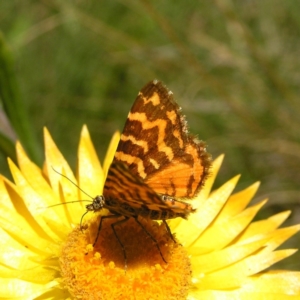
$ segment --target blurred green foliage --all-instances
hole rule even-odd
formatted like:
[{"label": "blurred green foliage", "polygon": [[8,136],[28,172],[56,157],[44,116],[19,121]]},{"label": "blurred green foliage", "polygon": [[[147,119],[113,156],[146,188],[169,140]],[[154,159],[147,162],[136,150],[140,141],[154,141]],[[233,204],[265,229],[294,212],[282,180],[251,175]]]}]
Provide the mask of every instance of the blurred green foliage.
[{"label": "blurred green foliage", "polygon": [[[131,0],[107,1],[12,0],[0,2],[0,19],[1,29],[15,61],[15,75],[24,110],[29,116],[32,138],[39,141],[28,144],[19,136],[34,160],[39,161],[39,154],[43,147],[42,128],[47,125],[57,145],[75,170],[78,140],[82,125],[87,124],[99,155],[103,157],[111,135],[116,130],[121,130],[129,110],[140,88],[154,78],[161,80],[171,89],[189,122],[190,130],[208,143],[210,151],[214,157],[223,152],[226,156],[217,186],[238,173],[242,174],[239,190],[258,180],[262,181],[257,200],[270,196],[265,216],[287,209],[294,210],[288,223],[300,222],[299,202],[300,198],[300,102],[299,98],[300,40],[300,1],[256,0],[239,1],[227,0],[203,1],[135,1]],[[289,268],[300,268],[296,254],[293,259],[287,262]],[[4,155],[0,161],[2,173],[8,174]],[[299,247],[299,238],[293,241],[293,247]]]}]

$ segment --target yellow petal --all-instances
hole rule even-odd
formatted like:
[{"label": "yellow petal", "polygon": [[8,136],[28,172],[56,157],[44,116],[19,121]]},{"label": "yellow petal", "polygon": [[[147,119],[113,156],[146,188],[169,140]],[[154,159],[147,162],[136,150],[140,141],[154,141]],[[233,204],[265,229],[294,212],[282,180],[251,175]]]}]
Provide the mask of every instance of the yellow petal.
[{"label": "yellow petal", "polygon": [[30,247],[27,246],[31,244],[30,241],[24,245],[15,240],[15,239],[1,228],[0,229],[0,235],[2,248],[1,251],[0,261],[1,265],[17,269],[22,270],[29,268],[36,267],[37,263],[31,260],[35,253],[30,250]]},{"label": "yellow petal", "polygon": [[[13,163],[9,158],[9,166],[14,179],[15,185],[11,184],[7,184],[7,189],[11,194],[11,200],[15,202],[18,208],[22,209],[22,215],[26,216],[27,222],[31,224],[32,228],[42,237],[51,241],[57,239],[56,235],[48,226],[43,217],[45,212],[45,211],[39,208],[45,206],[45,202],[43,197],[36,193],[34,189],[29,185],[24,177],[20,171]],[[55,221],[60,222],[58,216],[50,208],[47,212],[48,217]]]},{"label": "yellow petal", "polygon": [[183,220],[176,226],[175,231],[177,238],[187,247],[194,243],[205,229],[211,224],[218,214],[224,205],[230,195],[232,191],[235,187],[240,176],[236,176],[230,180],[210,195],[208,199],[199,207],[195,213],[190,215],[188,221]]},{"label": "yellow petal", "polygon": [[[18,162],[21,171],[23,175],[26,179],[28,183],[39,196],[40,196],[44,203],[36,207],[38,211],[38,214],[42,214],[47,219],[51,218],[58,221],[60,227],[65,226],[71,222],[67,217],[67,215],[63,208],[48,208],[48,206],[58,204],[60,203],[60,199],[53,191],[48,182],[43,175],[41,170],[31,161],[29,159],[25,152],[20,143],[17,142],[16,147]],[[52,215],[55,214],[56,216]]]},{"label": "yellow petal", "polygon": [[[71,201],[80,200],[80,195],[78,187],[75,185],[78,185],[77,181],[70,167],[62,155],[53,141],[49,133],[45,127],[44,131],[45,149],[45,153],[46,159],[44,169],[46,175],[49,179],[51,187],[56,195],[60,197],[62,203]],[[82,214],[82,204],[78,203],[76,204],[70,204],[66,207],[61,208],[65,212],[68,219],[68,223],[78,223],[78,219]],[[61,176],[64,175],[65,177]]]},{"label": "yellow petal", "polygon": [[283,250],[274,252],[270,251],[265,251],[261,250],[256,254],[248,257],[226,268],[219,271],[214,272],[214,273],[197,276],[194,277],[198,280],[196,285],[198,289],[202,290],[209,289],[228,289],[237,288],[241,286],[247,277],[254,275],[258,273],[267,268],[278,261],[295,253],[295,250]]},{"label": "yellow petal", "polygon": [[115,132],[111,140],[107,151],[106,154],[104,161],[104,166],[103,168],[105,177],[106,177],[108,170],[115,154],[116,150],[117,149],[120,138],[120,134],[117,130],[117,132]]},{"label": "yellow petal", "polygon": [[23,175],[26,179],[28,183],[34,190],[37,193],[42,197],[44,201],[43,205],[45,206],[53,204],[58,203],[59,199],[50,186],[43,175],[42,170],[39,168],[29,159],[20,143],[18,141],[16,144],[16,150],[18,162],[18,165]]},{"label": "yellow petal", "polygon": [[278,229],[271,233],[264,235],[271,237],[268,243],[268,247],[264,250],[273,250],[277,248],[288,239],[300,230],[300,225],[296,225],[288,227]]},{"label": "yellow petal", "polygon": [[288,293],[283,292],[282,294],[274,292],[265,292],[267,293],[257,292],[253,291],[253,292],[244,291],[243,289],[237,289],[239,290],[227,291],[210,290],[200,291],[192,291],[187,299],[190,300],[197,300],[201,299],[202,300],[284,300],[288,300],[299,299],[299,294],[291,295],[286,294]]},{"label": "yellow petal", "polygon": [[[82,130],[81,135],[78,152],[78,178],[79,186],[88,194],[93,198],[97,195],[101,195],[103,190],[104,180],[104,175],[98,158],[94,147],[90,138],[90,136],[86,126],[84,126]],[[80,199],[85,199],[88,197],[82,193]]]},{"label": "yellow petal", "polygon": [[[242,212],[238,215],[233,217],[229,220],[223,220],[223,222],[218,222],[218,224],[213,224],[209,227],[203,233],[193,245],[193,246],[205,249],[216,250],[221,249],[227,245],[235,239],[248,225],[266,201],[262,201],[262,202],[248,208]],[[211,237],[219,237],[214,239]]]},{"label": "yellow petal", "polygon": [[243,290],[251,292],[260,293],[268,293],[276,295],[280,295],[282,298],[279,299],[285,299],[284,294],[287,300],[289,296],[297,295],[298,299],[300,294],[300,272],[275,271],[268,271],[270,272],[255,275],[247,279],[243,286]]},{"label": "yellow petal", "polygon": [[269,232],[272,232],[277,228],[287,219],[291,212],[287,211],[274,215],[267,219],[258,221],[251,223],[247,229],[243,232],[239,238],[239,241],[245,240],[257,234],[265,234]]},{"label": "yellow petal", "polygon": [[197,247],[189,249],[189,253],[192,255],[191,260],[195,272],[205,273],[204,274],[224,268],[249,256],[250,255],[263,248],[269,240],[271,238],[263,238],[259,240],[255,241],[250,241],[247,243],[235,245],[235,244],[224,249],[206,254],[199,255],[199,251],[197,254]]},{"label": "yellow petal", "polygon": [[18,279],[10,279],[0,278],[0,298],[5,299],[18,299],[27,300],[35,299],[40,295],[44,293],[49,290],[56,285],[57,285],[57,282],[50,282],[46,284],[38,284],[25,281]]},{"label": "yellow petal", "polygon": [[18,268],[18,269],[0,266],[0,278],[16,278],[33,283],[42,284],[46,284],[55,279],[59,275],[59,271],[45,267],[46,266],[36,264],[36,266],[28,267],[26,269],[22,269]]},{"label": "yellow petal", "polygon": [[197,226],[200,233],[214,220],[221,210],[228,199],[228,198],[236,186],[240,176],[236,176],[228,181],[222,186],[213,192],[203,204],[203,205],[199,207],[197,211],[189,217],[189,221],[193,223]]},{"label": "yellow petal", "polygon": [[219,155],[212,163],[212,165],[210,169],[208,178],[206,179],[204,187],[202,188],[198,197],[197,198],[198,203],[197,204],[196,209],[199,206],[203,205],[203,201],[204,203],[208,197],[210,193],[216,177],[222,164],[224,157],[224,155]]},{"label": "yellow petal", "polygon": [[219,221],[224,219],[225,218],[233,216],[243,211],[250,201],[251,201],[258,189],[260,184],[258,181],[247,188],[241,191],[230,196],[228,200],[224,206],[218,218]]}]

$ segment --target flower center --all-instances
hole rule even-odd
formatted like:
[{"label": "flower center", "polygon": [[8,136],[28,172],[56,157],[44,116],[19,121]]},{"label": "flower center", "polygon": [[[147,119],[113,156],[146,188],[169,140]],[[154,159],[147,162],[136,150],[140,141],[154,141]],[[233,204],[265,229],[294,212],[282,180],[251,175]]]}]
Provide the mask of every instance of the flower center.
[{"label": "flower center", "polygon": [[[82,232],[78,227],[71,232],[62,248],[62,252],[60,260],[62,277],[66,287],[74,298],[85,299],[186,299],[191,281],[191,270],[190,263],[185,250],[179,243],[175,243],[166,230],[165,225],[156,222],[139,219],[145,230],[132,218],[121,224],[114,225],[117,237],[110,226],[123,218],[109,218],[103,219],[102,226],[97,243],[94,248],[92,245],[98,232],[99,216],[88,221],[85,228]],[[120,242],[123,245],[127,259],[127,269],[125,269],[125,258]],[[157,244],[150,238],[149,234],[153,237]],[[162,256],[156,246],[161,250]],[[167,262],[163,262],[163,257]]]}]

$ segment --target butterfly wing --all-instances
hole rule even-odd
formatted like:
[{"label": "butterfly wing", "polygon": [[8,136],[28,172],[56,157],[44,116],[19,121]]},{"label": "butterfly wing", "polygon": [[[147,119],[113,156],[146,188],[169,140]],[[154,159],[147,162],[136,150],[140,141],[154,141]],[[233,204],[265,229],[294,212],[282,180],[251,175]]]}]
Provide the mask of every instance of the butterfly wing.
[{"label": "butterfly wing", "polygon": [[162,200],[160,196],[139,177],[134,175],[129,169],[127,165],[123,163],[115,163],[117,162],[111,164],[109,169],[104,188],[103,195],[107,202],[112,202],[109,200],[116,200],[117,202],[112,209],[118,212],[122,206],[122,202],[126,204],[126,207],[130,206],[131,208],[136,209],[135,213],[142,209],[145,211],[168,211],[172,208],[172,212],[180,214],[184,216],[188,214],[193,210],[189,204],[175,201]]},{"label": "butterfly wing", "polygon": [[155,191],[156,193],[168,195],[175,197],[192,197],[197,193],[207,177],[210,165],[210,157],[206,151],[205,144],[188,134],[187,125],[184,116],[181,115],[180,108],[173,99],[172,93],[165,88],[161,82],[154,81],[147,84],[139,93],[132,107],[127,119],[114,159],[115,162],[121,162],[127,165],[132,174],[143,179],[145,184]]}]

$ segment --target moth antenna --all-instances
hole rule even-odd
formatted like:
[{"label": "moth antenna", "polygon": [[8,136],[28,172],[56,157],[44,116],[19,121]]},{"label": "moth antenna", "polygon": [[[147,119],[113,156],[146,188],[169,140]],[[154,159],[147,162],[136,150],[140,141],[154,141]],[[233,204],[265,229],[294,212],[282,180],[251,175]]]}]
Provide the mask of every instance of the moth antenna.
[{"label": "moth antenna", "polygon": [[76,200],[72,201],[69,201],[62,203],[55,204],[44,207],[38,207],[41,208],[49,208],[57,206],[62,205],[73,203],[82,202],[93,202],[90,200]]},{"label": "moth antenna", "polygon": [[[74,182],[69,178],[65,175],[61,173],[56,170],[55,170],[53,166],[50,167],[54,170],[52,171],[54,171],[58,174],[65,178],[75,186],[87,196],[91,198],[92,199],[94,198],[88,194],[82,189]],[[84,200],[82,201],[86,201],[88,200]],[[74,201],[69,202],[71,203]]]}]

